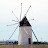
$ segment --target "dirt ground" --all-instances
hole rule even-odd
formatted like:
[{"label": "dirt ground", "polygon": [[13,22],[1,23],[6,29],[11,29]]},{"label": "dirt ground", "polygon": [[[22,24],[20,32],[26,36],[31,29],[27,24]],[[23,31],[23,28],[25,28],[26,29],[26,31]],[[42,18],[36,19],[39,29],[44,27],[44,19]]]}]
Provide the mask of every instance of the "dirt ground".
[{"label": "dirt ground", "polygon": [[48,48],[48,45],[0,45],[0,48]]}]

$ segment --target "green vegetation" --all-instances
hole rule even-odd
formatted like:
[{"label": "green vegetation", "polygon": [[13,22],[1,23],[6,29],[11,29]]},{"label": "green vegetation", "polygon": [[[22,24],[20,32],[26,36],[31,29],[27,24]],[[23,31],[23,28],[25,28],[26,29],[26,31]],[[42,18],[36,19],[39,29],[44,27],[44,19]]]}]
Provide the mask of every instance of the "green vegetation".
[{"label": "green vegetation", "polygon": [[[33,42],[33,45],[38,45],[43,44],[44,45],[48,45],[48,43],[46,42]],[[14,44],[18,44],[18,41],[13,41],[15,42],[11,42]]]},{"label": "green vegetation", "polygon": [[33,42],[33,44],[39,44],[37,45],[41,44],[48,45],[48,43],[46,42]]},{"label": "green vegetation", "polygon": [[18,41],[14,41],[16,42],[13,42],[13,44],[18,44]]}]

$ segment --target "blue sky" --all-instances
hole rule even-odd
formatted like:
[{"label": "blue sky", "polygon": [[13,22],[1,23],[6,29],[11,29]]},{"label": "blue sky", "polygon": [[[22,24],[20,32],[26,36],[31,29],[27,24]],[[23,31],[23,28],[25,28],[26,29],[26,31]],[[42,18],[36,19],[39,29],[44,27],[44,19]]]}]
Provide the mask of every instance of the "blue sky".
[{"label": "blue sky", "polygon": [[[11,20],[17,20],[12,13],[13,10],[15,14],[18,18],[19,20],[20,18],[20,6],[21,8],[20,4],[22,3],[23,4],[22,9],[23,7],[22,12],[22,17],[23,19],[24,15],[31,4],[31,7],[28,13],[27,12],[27,16],[26,16],[28,19],[29,20],[34,18],[36,20],[32,21],[29,21],[32,26],[32,28],[34,31],[39,41],[47,41],[48,43],[48,0],[0,0],[0,40],[8,40],[8,39],[18,24],[11,26],[7,26],[9,27],[5,26],[11,24],[16,23]],[[19,28],[18,28],[12,37],[11,40],[18,40]],[[33,41],[36,41],[35,37],[34,39],[34,34],[33,36]]]}]

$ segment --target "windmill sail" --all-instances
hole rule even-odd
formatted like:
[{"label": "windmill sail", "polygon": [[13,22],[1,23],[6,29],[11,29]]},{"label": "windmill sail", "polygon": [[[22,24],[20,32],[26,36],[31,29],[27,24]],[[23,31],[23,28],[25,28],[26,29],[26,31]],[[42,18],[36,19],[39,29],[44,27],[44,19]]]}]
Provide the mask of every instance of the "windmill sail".
[{"label": "windmill sail", "polygon": [[9,38],[10,39],[12,37],[19,25],[15,28],[15,30],[14,31]]},{"label": "windmill sail", "polygon": [[32,5],[30,5],[27,11],[24,16],[26,16],[31,6]]},{"label": "windmill sail", "polygon": [[38,40],[33,30],[31,29],[37,41],[38,43]]},{"label": "windmill sail", "polygon": [[21,22],[21,18],[22,10],[22,2],[21,4],[21,9],[20,16],[20,20]]},{"label": "windmill sail", "polygon": [[19,20],[16,16],[12,10],[13,15],[15,16],[18,21],[19,21]]}]

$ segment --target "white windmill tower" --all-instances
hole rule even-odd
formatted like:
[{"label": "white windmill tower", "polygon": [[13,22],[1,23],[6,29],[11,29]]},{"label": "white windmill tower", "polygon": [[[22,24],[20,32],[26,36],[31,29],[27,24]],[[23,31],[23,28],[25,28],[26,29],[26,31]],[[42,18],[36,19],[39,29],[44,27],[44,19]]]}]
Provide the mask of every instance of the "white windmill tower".
[{"label": "white windmill tower", "polygon": [[19,32],[19,36],[18,45],[24,45],[33,44],[32,39],[32,33],[31,26],[26,17],[26,15],[22,20],[21,22],[20,20]]},{"label": "white windmill tower", "polygon": [[[19,34],[18,41],[18,45],[26,45],[33,44],[32,39],[32,32],[37,40],[38,43],[38,40],[36,36],[31,27],[32,27],[29,22],[27,18],[26,19],[26,14],[27,14],[31,6],[29,8],[24,16],[25,17],[21,20],[22,8],[22,2],[21,5],[21,9],[20,18],[20,22],[19,20],[15,15],[13,11],[12,12],[16,18],[19,22],[18,22],[14,20],[11,20],[16,22],[20,24],[16,27],[16,28],[12,34],[9,38],[10,39],[18,27],[19,27]],[[16,23],[15,24],[7,25],[8,26],[15,25]],[[30,19],[33,20],[35,19]]]}]

